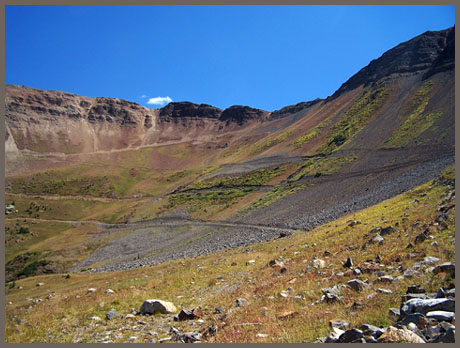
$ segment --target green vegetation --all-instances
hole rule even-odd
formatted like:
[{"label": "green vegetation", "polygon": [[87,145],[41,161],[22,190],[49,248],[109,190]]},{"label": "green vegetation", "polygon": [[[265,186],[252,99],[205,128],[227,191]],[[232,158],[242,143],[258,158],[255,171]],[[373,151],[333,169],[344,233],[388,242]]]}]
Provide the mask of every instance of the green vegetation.
[{"label": "green vegetation", "polygon": [[353,161],[357,159],[357,157],[322,157],[318,158],[309,158],[302,166],[289,180],[289,182],[294,182],[299,180],[305,176],[312,175],[318,176],[321,175],[329,175],[334,173],[338,171],[344,165]]},{"label": "green vegetation", "polygon": [[281,133],[273,137],[273,136],[265,138],[260,140],[250,147],[249,152],[250,155],[253,155],[261,153],[266,150],[273,146],[278,144],[286,140],[293,132],[292,130],[288,130]]},{"label": "green vegetation", "polygon": [[225,187],[227,188],[245,186],[258,186],[263,185],[272,179],[285,173],[287,166],[272,166],[272,167],[256,170],[246,173],[238,175],[231,175],[225,176],[209,179],[205,179],[196,181],[186,187],[186,189],[202,189],[218,187]]},{"label": "green vegetation", "polygon": [[295,139],[291,144],[295,146],[296,148],[300,148],[306,144],[311,140],[315,138],[320,135],[325,128],[329,125],[332,119],[332,117],[336,115],[335,113],[330,116],[311,129],[305,134]]},{"label": "green vegetation", "polygon": [[370,120],[384,103],[388,93],[384,87],[383,87],[373,92],[371,91],[364,92],[351,106],[345,113],[343,117],[332,127],[328,133],[328,140],[323,146],[319,148],[318,153],[330,153],[337,150],[343,145],[348,142],[367,125]]},{"label": "green vegetation", "polygon": [[222,210],[228,207],[230,203],[236,202],[237,198],[243,197],[253,190],[252,188],[245,188],[241,189],[233,189],[211,190],[203,192],[193,193],[182,193],[171,195],[168,202],[167,209],[177,208],[179,206],[185,206],[191,212],[205,211],[210,208]]},{"label": "green vegetation", "polygon": [[257,155],[280,143],[284,142],[294,131],[292,130],[287,130],[275,135],[269,135],[251,144],[245,144],[238,147],[222,151],[222,157],[241,156],[248,157],[248,155],[252,156]]},{"label": "green vegetation", "polygon": [[[311,305],[322,297],[321,289],[345,283],[357,276],[343,269],[342,263],[349,255],[357,268],[369,260],[375,261],[386,274],[396,277],[428,256],[439,257],[441,263],[455,261],[455,206],[447,213],[447,219],[437,226],[431,223],[440,215],[439,207],[455,191],[446,184],[455,180],[455,171],[451,168],[440,177],[412,190],[368,208],[348,215],[305,233],[295,233],[288,237],[198,257],[176,260],[148,267],[108,273],[72,273],[69,280],[62,274],[48,274],[17,280],[5,288],[6,302],[11,301],[6,307],[5,335],[7,342],[95,342],[104,338],[105,332],[109,332],[114,343],[125,342],[134,334],[140,343],[152,339],[147,331],[154,330],[161,337],[170,337],[168,321],[172,316],[161,315],[142,317],[144,331],[129,325],[126,320],[103,321],[95,325],[88,317],[97,316],[103,318],[111,307],[126,316],[132,307],[138,309],[146,298],[157,298],[172,302],[180,309],[201,306],[206,327],[215,324],[219,326],[216,335],[203,338],[203,342],[312,342],[330,332],[329,320],[345,318],[354,328],[366,323],[378,326],[394,325],[394,320],[388,316],[389,307],[399,308],[402,296],[410,285],[419,284],[429,293],[436,293],[441,286],[447,287],[453,280],[448,276],[422,271],[410,278],[384,285],[393,294],[380,294],[375,291],[380,286],[376,281],[379,275],[367,272],[362,279],[368,278],[372,288],[358,292],[345,288],[341,294],[342,303],[322,303]],[[393,225],[399,231],[386,235],[383,245],[372,244],[363,249],[362,245],[371,238],[369,231],[376,227],[384,227]],[[246,298],[249,302],[248,306],[236,308],[225,320],[225,324],[215,314],[215,307],[232,308],[237,298]],[[405,247],[427,228],[428,224],[433,238],[417,244],[410,250]],[[281,257],[289,260],[286,273],[280,273],[279,268],[266,267],[269,261]],[[317,270],[307,267],[316,256],[326,261],[326,267]],[[181,332],[189,332],[193,330],[188,320],[173,324]],[[38,303],[28,302],[27,298],[44,298],[54,290],[55,296],[51,299]],[[290,296],[303,296],[301,301],[279,296],[290,286]],[[353,303],[363,304],[361,309],[351,312]],[[291,316],[279,320],[279,314],[293,311]],[[360,220],[361,224],[350,227],[349,220]],[[96,288],[96,293],[87,295],[88,286]],[[106,288],[115,289],[115,294],[104,294]],[[246,266],[248,260],[256,260],[256,266]],[[44,286],[36,287],[36,282],[43,282]],[[454,204],[454,195],[448,204]],[[265,338],[257,333],[267,333]],[[324,257],[326,250],[331,256]]]},{"label": "green vegetation", "polygon": [[424,114],[425,109],[429,101],[431,91],[434,83],[430,80],[425,82],[421,88],[416,92],[415,96],[408,104],[406,109],[409,115],[403,123],[385,142],[384,148],[392,148],[404,146],[421,135],[424,132],[431,127],[442,115],[442,111]]},{"label": "green vegetation", "polygon": [[305,185],[293,185],[289,184],[285,186],[277,186],[273,188],[273,190],[267,193],[263,196],[254,202],[253,202],[238,213],[237,216],[240,217],[244,216],[254,211],[268,206],[280,200],[288,195],[306,187]]},{"label": "green vegetation", "polygon": [[47,171],[30,176],[23,176],[15,178],[10,181],[11,187],[11,192],[15,193],[38,194],[80,195],[84,195],[96,197],[109,197],[113,195],[114,187],[110,182],[107,176],[99,177],[91,177],[83,175],[78,177],[74,174],[66,177],[67,171],[59,171]]}]

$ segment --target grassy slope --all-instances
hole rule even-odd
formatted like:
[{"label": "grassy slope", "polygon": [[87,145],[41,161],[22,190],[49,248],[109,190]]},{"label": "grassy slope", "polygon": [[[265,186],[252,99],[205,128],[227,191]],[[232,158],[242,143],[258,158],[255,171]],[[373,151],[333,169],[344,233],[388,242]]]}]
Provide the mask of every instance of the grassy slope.
[{"label": "grassy slope", "polygon": [[[368,278],[374,290],[379,287],[390,288],[394,294],[381,294],[368,298],[375,291],[369,290],[359,293],[344,289],[342,304],[311,304],[321,297],[321,288],[345,282],[355,277],[342,268],[341,263],[350,255],[356,266],[380,254],[382,267],[388,275],[400,275],[399,267],[406,269],[427,255],[439,257],[442,261],[455,261],[454,233],[455,229],[455,208],[451,209],[444,227],[433,225],[433,221],[439,214],[439,207],[452,189],[445,184],[454,179],[454,171],[445,172],[442,180],[436,180],[367,209],[349,215],[304,234],[296,234],[290,237],[192,259],[178,260],[159,265],[124,272],[93,274],[72,274],[68,280],[58,274],[33,277],[16,281],[16,287],[6,289],[7,301],[13,301],[6,309],[6,337],[8,342],[48,341],[53,342],[93,342],[97,333],[105,332],[115,342],[123,342],[135,334],[141,341],[153,338],[147,333],[153,329],[161,337],[170,336],[167,332],[172,324],[181,330],[192,331],[189,322],[170,323],[167,316],[141,317],[146,325],[129,324],[129,320],[103,321],[99,324],[89,321],[88,316],[96,315],[102,318],[111,307],[126,315],[132,307],[138,309],[145,298],[159,298],[173,302],[180,308],[200,305],[205,313],[205,326],[218,323],[217,335],[208,340],[222,342],[310,342],[329,333],[328,321],[335,318],[345,319],[355,326],[365,322],[376,325],[388,325],[393,323],[387,314],[389,307],[399,307],[401,296],[410,284],[421,284],[429,293],[452,281],[440,275],[435,276],[429,272],[391,284],[373,283],[377,276],[365,273],[361,279]],[[400,231],[386,236],[383,246],[371,245],[365,251],[360,248],[370,237],[365,235],[374,227],[393,225]],[[214,313],[214,306],[222,306],[227,310],[233,307],[238,297],[248,298],[249,305],[235,310],[223,321]],[[433,237],[409,250],[405,247],[429,225]],[[286,260],[287,273],[281,274],[278,270],[266,266],[269,261],[281,256]],[[327,268],[303,272],[315,256],[326,260]],[[292,295],[301,295],[305,300],[297,301],[280,297],[279,292],[292,287]],[[26,301],[28,297],[42,299],[54,290],[55,297],[36,304]],[[349,307],[356,301],[365,306],[351,315]],[[286,319],[278,319],[277,315],[288,310],[297,313]],[[88,287],[98,288],[95,294],[85,295]],[[105,288],[112,288],[117,292],[111,295],[103,293]],[[349,227],[349,220],[360,220],[361,224]],[[247,266],[245,262],[252,259],[256,261],[255,265]],[[267,338],[257,338],[257,333],[269,334]],[[40,281],[46,284],[38,288],[34,285]],[[345,271],[345,276],[337,276],[338,271]],[[407,256],[414,251],[418,253],[412,258]],[[327,249],[332,256],[322,256]],[[420,221],[419,226],[413,227],[414,221]],[[437,247],[430,245],[433,240],[437,241]]]}]

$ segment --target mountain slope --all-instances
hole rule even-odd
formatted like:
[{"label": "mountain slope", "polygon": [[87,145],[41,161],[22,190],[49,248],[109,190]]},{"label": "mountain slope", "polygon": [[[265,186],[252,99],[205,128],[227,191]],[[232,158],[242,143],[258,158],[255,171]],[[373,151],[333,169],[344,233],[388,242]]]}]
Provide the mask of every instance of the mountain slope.
[{"label": "mountain slope", "polygon": [[[119,99],[82,97],[62,92],[37,90],[25,87],[7,86],[6,109],[6,168],[7,202],[14,202],[19,211],[8,216],[7,262],[33,249],[36,257],[57,263],[65,269],[82,264],[113,269],[136,267],[142,263],[156,263],[186,255],[192,256],[277,237],[277,229],[307,230],[356,210],[365,208],[428,181],[454,162],[455,139],[453,46],[455,28],[438,32],[427,32],[389,51],[353,76],[332,97],[297,104],[271,112],[244,106],[233,106],[225,110],[208,105],[185,102],[171,103],[160,109],[150,109]],[[75,225],[84,220],[97,231],[112,223],[126,223],[125,232],[133,236],[119,236],[112,240],[101,235],[91,241],[80,229],[81,237],[71,253],[68,246],[71,229],[63,231],[54,226],[55,234],[18,235],[17,223],[42,232],[32,223],[52,224],[56,220]],[[156,247],[152,244],[140,222],[155,225],[156,218],[176,220],[172,246],[158,229]],[[222,222],[216,230],[193,221]],[[134,249],[123,243],[139,236]],[[133,260],[134,254],[143,254],[145,261]],[[121,250],[116,258],[105,250]],[[50,237],[59,248],[50,247]],[[68,261],[62,262],[63,252]]]}]

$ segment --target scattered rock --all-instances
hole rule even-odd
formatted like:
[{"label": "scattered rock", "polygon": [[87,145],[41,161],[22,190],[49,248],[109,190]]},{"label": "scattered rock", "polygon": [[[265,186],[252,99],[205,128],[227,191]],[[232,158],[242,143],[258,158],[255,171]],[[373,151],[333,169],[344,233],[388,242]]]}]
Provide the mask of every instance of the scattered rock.
[{"label": "scattered rock", "polygon": [[334,294],[330,293],[327,293],[323,295],[319,301],[320,302],[330,303],[334,303],[341,302],[341,301],[340,297]]},{"label": "scattered rock", "polygon": [[40,282],[35,285],[38,287],[42,286],[45,284],[41,282]]},{"label": "scattered rock", "polygon": [[278,268],[284,267],[284,263],[280,261],[276,260],[271,260],[268,265],[271,267],[275,268],[276,267],[280,267]]},{"label": "scattered rock", "polygon": [[330,320],[329,322],[329,326],[330,324],[331,328],[337,328],[341,330],[346,330],[350,328],[350,323],[343,320],[337,319],[333,320]]},{"label": "scattered rock", "polygon": [[393,277],[389,275],[385,275],[380,277],[376,280],[379,282],[384,283],[392,283],[394,281],[394,277]]},{"label": "scattered rock", "polygon": [[183,308],[179,313],[179,314],[174,317],[174,320],[179,321],[190,320],[194,319],[194,315],[193,315],[192,311],[191,311],[187,309]]},{"label": "scattered rock", "polygon": [[439,258],[431,256],[426,256],[428,257],[425,257],[423,261],[420,263],[428,265],[433,265],[439,262],[440,260]]},{"label": "scattered rock", "polygon": [[365,289],[370,289],[370,286],[362,281],[358,279],[353,279],[347,282],[348,287],[349,286],[354,290],[358,292]]},{"label": "scattered rock", "polygon": [[350,256],[348,256],[347,260],[343,263],[343,267],[347,268],[351,268],[353,265],[353,264],[352,260]]},{"label": "scattered rock", "polygon": [[158,312],[164,314],[175,313],[177,310],[173,303],[165,301],[154,299],[148,299],[150,300],[145,300],[141,307],[139,311],[139,314],[154,314]]},{"label": "scattered rock", "polygon": [[255,260],[250,260],[246,262],[247,267],[248,266],[251,265],[255,265]]},{"label": "scattered rock", "polygon": [[93,293],[97,290],[94,288],[90,288],[87,290],[87,294]]},{"label": "scattered rock", "polygon": [[330,256],[331,254],[331,252],[327,250],[325,250],[323,254],[324,257]]},{"label": "scattered rock", "polygon": [[391,294],[393,293],[392,290],[389,289],[379,288],[376,290],[378,293]]},{"label": "scattered rock", "polygon": [[382,236],[396,232],[397,232],[396,228],[392,226],[387,226],[389,227],[382,228],[380,231],[380,235]]},{"label": "scattered rock", "polygon": [[90,320],[95,321],[99,321],[103,320],[99,317],[97,316],[93,316],[88,319]]},{"label": "scattered rock", "polygon": [[257,333],[256,337],[261,338],[265,338],[269,336],[268,334],[258,333]]},{"label": "scattered rock", "polygon": [[243,307],[249,305],[249,303],[246,299],[242,298],[238,298],[236,301],[236,306],[239,307]]},{"label": "scattered rock", "polygon": [[373,243],[380,245],[383,245],[384,241],[384,238],[379,234],[378,233],[375,237],[370,240],[371,245]]},{"label": "scattered rock", "polygon": [[113,319],[122,317],[118,312],[113,309],[109,310],[106,314],[106,319],[109,320],[113,320]]},{"label": "scattered rock", "polygon": [[111,289],[107,289],[106,288],[105,293],[110,294],[116,293]]},{"label": "scattered rock", "polygon": [[348,226],[352,227],[356,225],[361,224],[361,221],[357,220],[352,220],[354,221],[349,222]]}]

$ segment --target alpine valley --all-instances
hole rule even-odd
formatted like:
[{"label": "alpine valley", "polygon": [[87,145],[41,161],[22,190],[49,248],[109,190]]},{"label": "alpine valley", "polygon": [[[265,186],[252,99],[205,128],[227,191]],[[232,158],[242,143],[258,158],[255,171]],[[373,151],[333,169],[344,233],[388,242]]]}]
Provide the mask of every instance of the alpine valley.
[{"label": "alpine valley", "polygon": [[355,74],[328,98],[303,102],[270,112],[238,104],[223,110],[210,105],[175,101],[154,110],[129,101],[105,97],[91,98],[58,91],[40,90],[18,85],[6,85],[5,194],[6,342],[453,342],[455,333],[455,31],[455,27],[440,31],[428,31],[388,51]]}]

